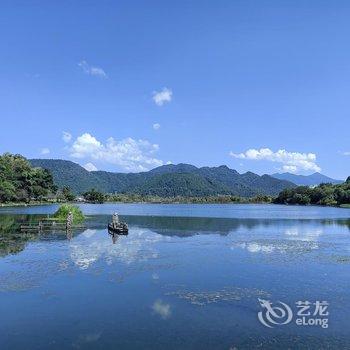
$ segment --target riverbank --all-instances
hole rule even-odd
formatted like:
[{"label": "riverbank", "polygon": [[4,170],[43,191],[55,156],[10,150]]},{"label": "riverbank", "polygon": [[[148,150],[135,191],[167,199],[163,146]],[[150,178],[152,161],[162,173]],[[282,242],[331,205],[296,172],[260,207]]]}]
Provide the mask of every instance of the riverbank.
[{"label": "riverbank", "polygon": [[102,203],[90,201],[44,201],[40,202],[34,201],[28,203],[22,202],[18,202],[0,203],[0,207],[25,207],[58,204],[71,204],[75,205],[84,204],[96,204],[96,205],[105,203],[108,204],[263,204],[278,204],[288,206],[295,206],[306,207],[311,206],[326,207],[343,208],[348,209],[350,208],[350,204],[343,204],[339,205],[331,204],[301,203],[276,203],[275,198],[265,196],[250,198],[244,198],[232,196],[195,197],[165,197],[167,198],[160,197],[148,196],[142,197],[144,196],[113,195]]},{"label": "riverbank", "polygon": [[[197,197],[165,197],[151,196],[129,195],[113,195],[105,194],[105,199],[102,203],[131,203],[138,204],[142,203],[155,204],[224,204],[265,204],[272,203],[274,198],[267,196],[259,196],[251,198],[246,198],[235,196],[219,196]],[[53,200],[51,201],[46,201],[16,202],[0,203],[0,207],[34,206],[37,205],[62,204],[66,203],[79,204],[83,203],[98,204],[102,204],[98,201],[81,200],[77,201],[57,201]]]},{"label": "riverbank", "polygon": [[14,207],[39,206],[45,205],[58,204],[62,202],[28,202],[30,203],[22,202],[11,202],[7,203],[0,203],[0,207]]},{"label": "riverbank", "polygon": [[350,204],[334,205],[307,204],[301,204],[275,203],[272,201],[254,201],[250,200],[234,201],[211,201],[185,199],[183,200],[173,199],[175,200],[132,200],[120,201],[116,200],[110,201],[106,201],[102,203],[83,201],[61,202],[42,202],[20,203],[0,203],[0,208],[15,207],[28,207],[43,206],[47,206],[55,204],[59,205],[66,204],[80,205],[81,204],[91,204],[95,205],[104,204],[165,204],[227,204],[262,204],[260,205],[273,204],[287,206],[308,207],[312,206],[321,207],[329,207],[346,209],[350,209]]}]

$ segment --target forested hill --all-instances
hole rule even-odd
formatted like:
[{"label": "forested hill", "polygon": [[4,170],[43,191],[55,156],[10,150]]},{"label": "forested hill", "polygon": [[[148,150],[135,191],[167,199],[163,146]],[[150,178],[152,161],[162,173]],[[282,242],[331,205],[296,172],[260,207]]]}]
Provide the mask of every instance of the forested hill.
[{"label": "forested hill", "polygon": [[242,174],[225,166],[198,168],[190,164],[167,165],[159,167],[147,172],[137,173],[115,173],[103,171],[97,171],[89,172],[79,165],[71,161],[51,159],[31,159],[31,164],[36,167],[41,167],[48,170],[52,173],[55,184],[60,188],[68,185],[74,193],[79,194],[93,188],[106,193],[135,193],[145,195],[156,195],[164,197],[175,196],[208,196],[222,194],[250,197],[261,194],[268,195],[276,195],[285,188],[294,188],[295,184],[266,175],[260,176],[250,172]]}]

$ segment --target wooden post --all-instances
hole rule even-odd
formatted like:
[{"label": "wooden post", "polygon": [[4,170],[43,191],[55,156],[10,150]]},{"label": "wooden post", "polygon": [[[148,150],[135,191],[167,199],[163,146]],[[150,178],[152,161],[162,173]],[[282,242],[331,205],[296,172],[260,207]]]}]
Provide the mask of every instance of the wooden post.
[{"label": "wooden post", "polygon": [[72,212],[69,212],[67,217],[66,224],[66,229],[67,231],[71,229],[73,222],[73,216]]}]

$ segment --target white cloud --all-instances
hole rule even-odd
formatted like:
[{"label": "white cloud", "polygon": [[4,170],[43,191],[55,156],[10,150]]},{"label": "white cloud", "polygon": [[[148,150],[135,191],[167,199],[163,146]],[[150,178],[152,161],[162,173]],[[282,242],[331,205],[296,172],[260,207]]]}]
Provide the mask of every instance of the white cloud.
[{"label": "white cloud", "polygon": [[103,69],[99,67],[92,66],[89,64],[84,60],[80,62],[79,61],[78,65],[86,74],[103,78],[107,78],[107,75]]},{"label": "white cloud", "polygon": [[50,153],[50,152],[49,148],[42,148],[40,152],[42,156],[43,155],[46,155]]},{"label": "white cloud", "polygon": [[86,170],[90,172],[92,171],[96,171],[98,170],[97,167],[92,163],[90,162],[88,163],[83,166]]},{"label": "white cloud", "polygon": [[169,89],[164,87],[162,90],[158,92],[156,91],[153,92],[153,99],[155,103],[159,106],[162,106],[164,103],[169,102],[172,100],[172,91]]},{"label": "white cloud", "polygon": [[84,133],[75,140],[71,148],[71,156],[75,158],[80,158],[91,157],[95,159],[99,159],[101,157],[100,152],[102,152],[104,147],[97,139],[88,133]]},{"label": "white cloud", "polygon": [[65,143],[69,143],[71,141],[72,137],[72,136],[69,132],[63,131],[62,134],[62,139]]},{"label": "white cloud", "polygon": [[164,319],[166,319],[170,317],[171,316],[171,312],[170,305],[163,302],[161,301],[163,300],[156,300],[152,306],[153,311],[159,315]]},{"label": "white cloud", "polygon": [[146,140],[135,140],[130,137],[119,141],[111,137],[104,144],[97,140],[95,137],[88,133],[84,133],[75,140],[70,150],[70,155],[75,158],[97,160],[102,161],[119,166],[125,170],[133,172],[142,171],[146,171],[151,168],[163,165],[162,161],[154,157],[154,154],[159,150],[159,146],[156,144],[152,144]]},{"label": "white cloud", "polygon": [[161,127],[159,123],[154,123],[153,125],[153,129],[156,130],[160,129],[160,127]]},{"label": "white cloud", "polygon": [[268,148],[261,148],[260,150],[254,149],[250,149],[243,153],[236,153],[230,152],[230,156],[240,159],[259,160],[264,160],[283,164],[282,169],[283,171],[287,171],[295,173],[301,171],[313,171],[318,172],[322,170],[316,163],[316,155],[313,153],[309,153],[289,152],[282,149],[274,152]]},{"label": "white cloud", "polygon": [[283,171],[292,173],[296,173],[298,170],[297,166],[293,165],[285,165],[282,167]]},{"label": "white cloud", "polygon": [[345,156],[350,156],[350,151],[346,151],[346,152],[341,153]]}]

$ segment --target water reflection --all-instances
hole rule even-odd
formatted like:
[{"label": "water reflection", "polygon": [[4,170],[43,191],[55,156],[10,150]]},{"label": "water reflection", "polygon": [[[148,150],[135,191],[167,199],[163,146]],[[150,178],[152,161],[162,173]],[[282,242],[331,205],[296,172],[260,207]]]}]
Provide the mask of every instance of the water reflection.
[{"label": "water reflection", "polygon": [[[100,347],[104,349],[145,348],[191,348],[188,338],[199,348],[229,349],[233,345],[240,349],[249,349],[266,344],[282,347],[269,336],[284,340],[284,348],[297,348],[292,338],[293,326],[268,332],[257,322],[258,298],[284,301],[293,303],[297,300],[328,300],[332,306],[332,327],[327,331],[327,341],[321,340],[322,333],[315,329],[304,329],[313,338],[304,344],[317,344],[317,348],[334,348],[340,344],[350,345],[348,333],[348,310],[350,303],[348,283],[350,255],[350,240],[348,220],[319,220],[175,218],[128,216],[123,218],[129,225],[129,236],[109,236],[106,226],[110,216],[92,216],[87,221],[85,230],[73,231],[71,239],[63,233],[28,234],[20,233],[16,228],[21,220],[35,220],[31,217],[0,216],[0,295],[0,322],[3,326],[0,348],[9,349],[37,348],[46,349],[48,344],[56,344],[56,349]],[[344,343],[329,339],[330,332],[340,333],[346,337]],[[14,307],[27,312],[13,313]],[[22,338],[26,344],[20,344]]]},{"label": "water reflection", "polygon": [[[321,245],[326,245],[322,240],[322,236],[325,235],[325,224],[321,222],[313,221],[310,222],[301,220],[295,222],[287,221],[283,223],[281,222],[275,227],[274,232],[266,232],[260,236],[255,235],[256,239],[252,240],[251,235],[247,235],[243,241],[241,240],[232,244],[231,248],[233,249],[240,248],[254,254],[258,253],[267,254],[277,253],[280,254],[305,254],[320,249]],[[335,222],[332,222],[333,227]]]},{"label": "water reflection", "polygon": [[84,334],[79,335],[76,341],[74,341],[72,345],[75,348],[79,348],[77,349],[83,348],[89,345],[89,344],[98,342],[101,337],[102,333],[101,331],[99,332],[95,332]]},{"label": "water reflection", "polygon": [[306,227],[307,228],[295,226],[285,230],[285,235],[289,237],[289,239],[295,239],[305,241],[317,241],[322,234],[324,233],[324,229],[315,227],[314,228]]},{"label": "water reflection", "polygon": [[[278,246],[275,241],[271,243],[263,242],[249,241],[251,234],[272,236],[287,240],[311,242],[318,242],[324,234],[326,229],[333,232],[342,231],[342,227],[350,228],[350,220],[301,220],[279,219],[243,219],[176,217],[124,216],[121,220],[128,221],[131,231],[127,239],[116,235],[107,236],[105,228],[110,216],[102,215],[90,217],[86,222],[87,230],[74,230],[67,236],[65,232],[35,233],[24,233],[19,231],[20,224],[24,222],[35,222],[44,215],[0,215],[0,257],[21,252],[29,242],[40,241],[50,241],[72,239],[72,243],[70,246],[72,259],[84,270],[101,257],[110,264],[113,260],[119,260],[128,263],[139,260],[138,256],[142,255],[143,259],[151,257],[153,253],[149,249],[152,242],[160,241],[166,237],[188,237],[199,235],[217,234],[221,236],[236,235],[236,245],[251,252],[259,252],[270,253],[275,250],[285,251],[284,245]],[[317,249],[316,244],[307,248]]]},{"label": "water reflection", "polygon": [[304,254],[319,249],[319,245],[317,243],[308,241],[304,242],[300,241],[296,241],[286,242],[274,240],[265,240],[263,241],[259,241],[245,242],[239,243],[232,245],[232,249],[239,248],[246,250],[250,253],[258,253],[269,254],[273,253],[286,254],[286,253],[293,254]]},{"label": "water reflection", "polygon": [[157,259],[158,253],[154,246],[154,244],[166,238],[147,229],[142,229],[135,227],[130,232],[128,236],[120,236],[112,235],[112,243],[111,236],[104,230],[88,230],[71,241],[69,245],[70,252],[70,256],[75,265],[82,269],[86,269],[99,260],[104,261],[108,266],[117,261],[128,265],[137,262],[146,261],[150,259]]},{"label": "water reflection", "polygon": [[170,304],[168,304],[159,299],[153,303],[152,308],[153,312],[160,316],[164,320],[169,318],[171,316],[171,312],[172,313]]}]

